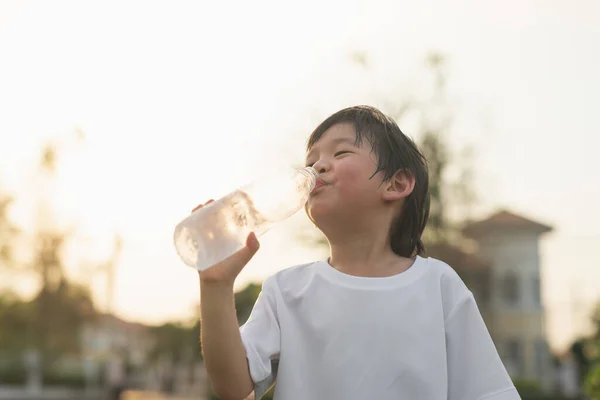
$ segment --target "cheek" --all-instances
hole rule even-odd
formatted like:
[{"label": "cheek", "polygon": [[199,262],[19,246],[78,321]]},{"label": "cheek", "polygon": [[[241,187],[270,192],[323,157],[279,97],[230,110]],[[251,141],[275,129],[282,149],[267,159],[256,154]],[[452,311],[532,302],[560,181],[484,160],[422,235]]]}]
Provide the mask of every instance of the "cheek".
[{"label": "cheek", "polygon": [[372,180],[369,179],[371,175],[370,170],[366,165],[361,165],[351,164],[341,164],[336,170],[335,177],[336,175],[336,182],[340,190],[344,192],[353,192],[360,191],[372,184]]}]

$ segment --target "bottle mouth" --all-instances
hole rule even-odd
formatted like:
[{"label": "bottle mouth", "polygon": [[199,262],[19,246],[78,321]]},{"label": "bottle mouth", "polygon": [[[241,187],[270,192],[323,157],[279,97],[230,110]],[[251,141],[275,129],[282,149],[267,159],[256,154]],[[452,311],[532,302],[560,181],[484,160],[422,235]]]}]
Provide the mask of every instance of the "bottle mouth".
[{"label": "bottle mouth", "polygon": [[301,169],[300,171],[304,174],[311,178],[310,181],[310,191],[314,190],[317,185],[318,178],[318,174],[319,175],[317,171],[314,167],[309,166]]}]

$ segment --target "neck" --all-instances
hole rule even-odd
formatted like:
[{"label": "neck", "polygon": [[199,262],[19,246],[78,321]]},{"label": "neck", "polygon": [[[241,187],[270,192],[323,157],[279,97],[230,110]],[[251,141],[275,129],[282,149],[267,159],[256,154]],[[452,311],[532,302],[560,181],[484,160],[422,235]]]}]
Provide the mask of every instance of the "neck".
[{"label": "neck", "polygon": [[335,232],[326,232],[330,247],[330,255],[329,262],[331,266],[342,272],[352,275],[370,277],[382,277],[394,275],[402,272],[410,267],[414,261],[413,259],[402,257],[394,253],[390,244],[388,229],[381,229],[382,226],[388,226],[383,222],[379,224],[369,221],[370,228],[363,226],[359,228],[355,227],[344,226]]}]

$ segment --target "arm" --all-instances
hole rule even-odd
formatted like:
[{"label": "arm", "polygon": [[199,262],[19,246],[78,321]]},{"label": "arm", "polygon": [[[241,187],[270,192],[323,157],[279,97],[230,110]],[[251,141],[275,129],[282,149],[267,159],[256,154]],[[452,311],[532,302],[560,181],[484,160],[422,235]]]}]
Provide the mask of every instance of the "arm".
[{"label": "arm", "polygon": [[[201,323],[201,341],[207,375],[214,389],[221,398],[235,400],[253,398],[253,385],[245,355],[245,351],[241,338],[234,303],[233,285],[237,276],[258,250],[260,246],[256,237],[253,233],[248,236],[245,247],[221,262],[199,273],[200,281]],[[193,211],[204,206],[199,204]],[[205,205],[213,201],[209,200]]]},{"label": "arm", "polygon": [[201,340],[207,374],[216,393],[223,399],[242,400],[253,392],[253,384],[250,374],[244,346],[242,342],[234,305],[233,285],[208,283],[201,281]]}]

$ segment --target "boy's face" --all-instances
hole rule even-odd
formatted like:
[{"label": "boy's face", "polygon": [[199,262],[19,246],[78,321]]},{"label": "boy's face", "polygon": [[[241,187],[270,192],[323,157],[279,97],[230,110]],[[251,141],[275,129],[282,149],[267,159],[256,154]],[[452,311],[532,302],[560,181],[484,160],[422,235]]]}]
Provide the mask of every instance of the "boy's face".
[{"label": "boy's face", "polygon": [[313,146],[306,156],[306,165],[311,165],[318,171],[320,180],[311,194],[306,205],[306,210],[309,217],[319,228],[323,229],[329,220],[333,222],[341,217],[353,218],[368,215],[374,208],[382,205],[383,201],[382,193],[383,187],[382,183],[383,171],[373,175],[377,169],[377,157],[371,150],[371,145],[365,137],[360,145],[356,145],[356,134],[353,125],[348,123],[340,123],[329,128]]}]

